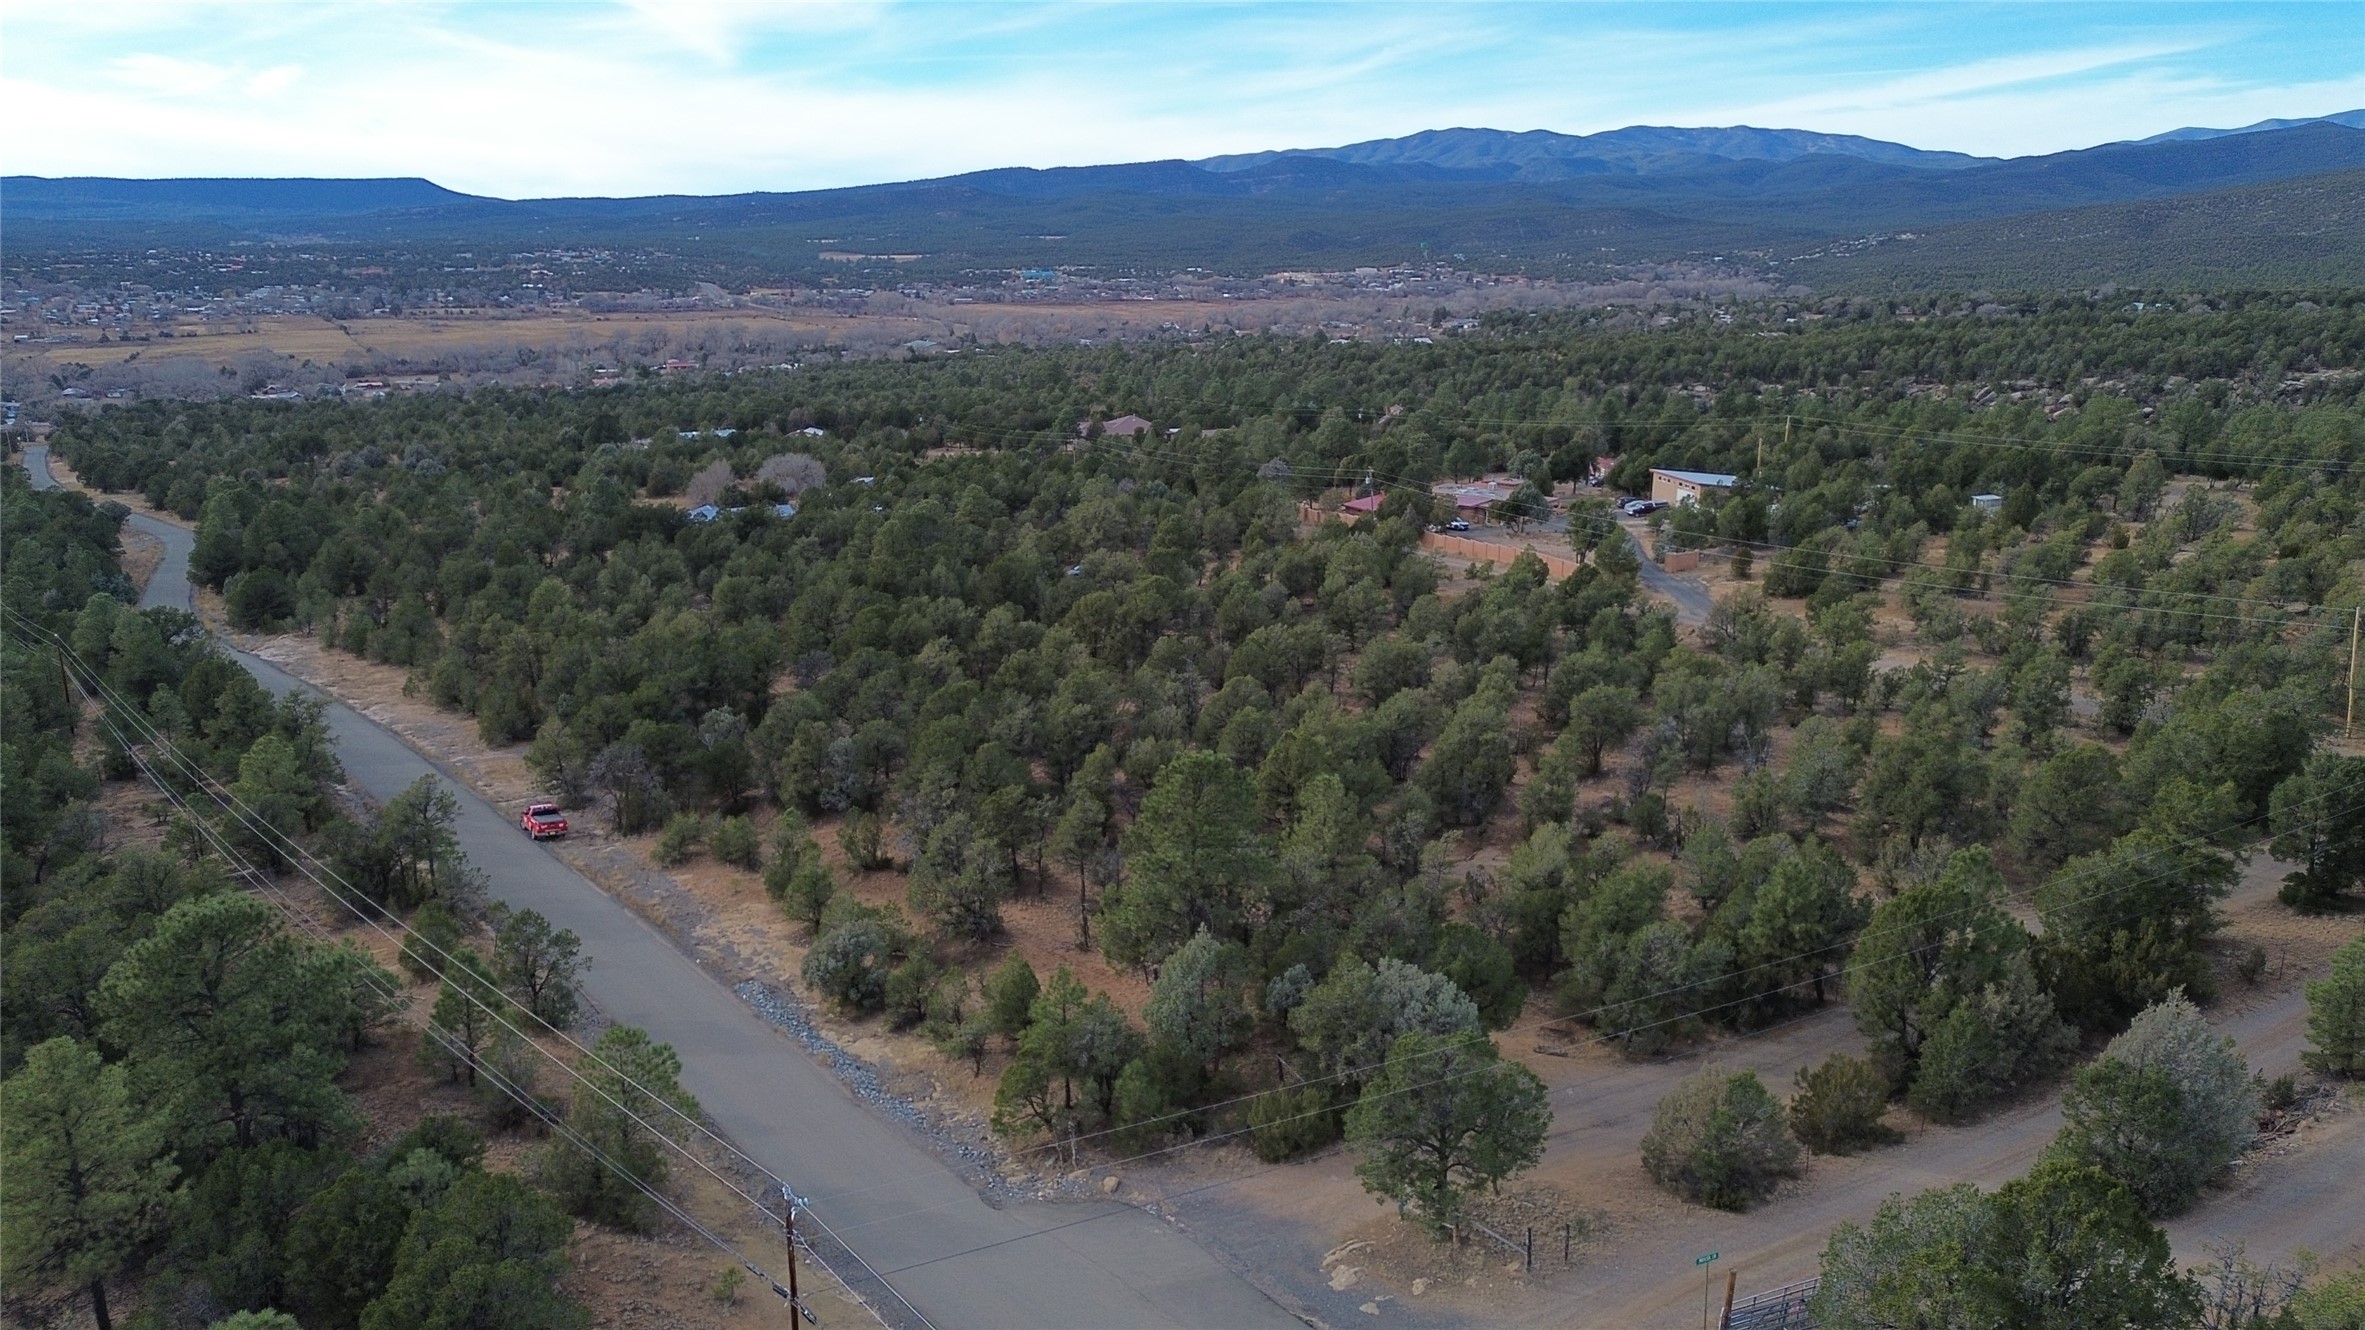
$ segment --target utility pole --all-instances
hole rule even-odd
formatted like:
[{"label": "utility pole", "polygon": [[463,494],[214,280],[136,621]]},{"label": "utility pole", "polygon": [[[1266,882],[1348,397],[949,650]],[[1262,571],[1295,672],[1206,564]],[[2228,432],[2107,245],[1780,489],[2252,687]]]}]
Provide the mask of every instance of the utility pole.
[{"label": "utility pole", "polygon": [[2365,624],[2365,605],[2353,608],[2351,650],[2347,682],[2347,712],[2344,724],[2344,739],[2352,738],[2354,732],[2360,627]]},{"label": "utility pole", "polygon": [[813,1312],[802,1303],[799,1287],[795,1215],[802,1202],[783,1184],[784,1212],[784,1229],[787,1259],[787,1297],[793,1313],[809,1324],[818,1324]]}]

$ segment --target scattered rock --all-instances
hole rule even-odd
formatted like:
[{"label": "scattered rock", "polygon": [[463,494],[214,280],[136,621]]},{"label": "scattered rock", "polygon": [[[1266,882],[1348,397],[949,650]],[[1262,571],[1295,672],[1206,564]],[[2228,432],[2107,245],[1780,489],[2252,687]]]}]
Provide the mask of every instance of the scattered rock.
[{"label": "scattered rock", "polygon": [[1367,1302],[1360,1304],[1358,1310],[1368,1315],[1378,1316],[1380,1309],[1376,1302]]},{"label": "scattered rock", "polygon": [[1104,1194],[1113,1195],[1117,1193],[1122,1185],[1120,1178],[1114,1175],[1102,1177],[1100,1184],[1100,1189]]},{"label": "scattered rock", "polygon": [[1321,1268],[1326,1269],[1357,1251],[1370,1248],[1372,1244],[1367,1240],[1355,1240],[1334,1249],[1325,1255],[1319,1264]]},{"label": "scattered rock", "polygon": [[996,1161],[992,1151],[966,1142],[955,1125],[909,1098],[886,1089],[875,1066],[834,1042],[817,1028],[808,1005],[791,991],[783,991],[751,978],[736,985],[733,991],[767,1022],[783,1030],[828,1064],[833,1073],[863,1101],[921,1132],[942,1153],[973,1167],[988,1166]]},{"label": "scattered rock", "polygon": [[1410,1288],[1411,1295],[1416,1297],[1425,1295],[1431,1281],[1426,1278],[1417,1278],[1412,1281]]},{"label": "scattered rock", "polygon": [[1523,1266],[1521,1261],[1514,1260],[1506,1263],[1504,1267],[1505,1272],[1514,1275],[1521,1273]]},{"label": "scattered rock", "polygon": [[1330,1274],[1329,1286],[1334,1291],[1343,1291],[1352,1287],[1360,1282],[1362,1268],[1348,1265],[1341,1265]]}]

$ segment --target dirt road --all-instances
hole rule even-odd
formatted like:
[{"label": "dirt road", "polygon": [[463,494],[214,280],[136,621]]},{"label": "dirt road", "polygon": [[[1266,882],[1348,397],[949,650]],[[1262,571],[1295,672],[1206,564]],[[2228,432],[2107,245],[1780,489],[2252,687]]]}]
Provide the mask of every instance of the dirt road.
[{"label": "dirt road", "polygon": [[[1810,1276],[1834,1227],[1869,1217],[1887,1195],[1968,1180],[1991,1188],[2025,1172],[2061,1125],[2057,1088],[1965,1127],[1924,1126],[1898,1146],[1850,1158],[1812,1158],[1805,1176],[1753,1212],[1736,1215],[1683,1204],[1658,1192],[1639,1166],[1639,1144],[1658,1100],[1675,1080],[1706,1062],[1753,1070],[1776,1094],[1787,1094],[1798,1068],[1864,1045],[1847,1010],[1836,1007],[1753,1037],[1721,1040],[1689,1057],[1637,1064],[1594,1049],[1566,1059],[1525,1056],[1531,1039],[1511,1047],[1550,1083],[1555,1119],[1545,1161],[1534,1176],[1576,1196],[1602,1218],[1602,1227],[1571,1269],[1560,1269],[1557,1233],[1543,1235],[1536,1275],[1490,1274],[1484,1289],[1430,1288],[1418,1297],[1376,1268],[1348,1289],[1332,1289],[1321,1264],[1325,1253],[1395,1222],[1362,1191],[1346,1154],[1270,1172],[1236,1164],[1234,1180],[1182,1197],[1176,1211],[1196,1229],[1282,1282],[1300,1301],[1336,1322],[1371,1304],[1381,1322],[1442,1327],[1476,1323],[1613,1330],[1678,1330],[1699,1321],[1702,1283],[1695,1256],[1719,1251],[1713,1286],[1735,1271],[1744,1292]],[[2322,1117],[2290,1144],[2263,1149],[2168,1230],[2180,1260],[2199,1261],[2213,1241],[2244,1240],[2254,1260],[2288,1259],[2304,1248],[2337,1265],[2365,1256],[2365,1105]],[[2339,933],[2355,934],[2363,920],[2294,924],[2316,940],[2257,990],[2232,992],[2209,1013],[2258,1071],[2270,1077],[2297,1070],[2305,1039],[2304,981],[2317,973]],[[2272,899],[2284,866],[2259,858],[2225,906],[2236,927],[2272,931],[2293,918]],[[1213,1181],[1213,1171],[1171,1180],[1178,1189]]]}]

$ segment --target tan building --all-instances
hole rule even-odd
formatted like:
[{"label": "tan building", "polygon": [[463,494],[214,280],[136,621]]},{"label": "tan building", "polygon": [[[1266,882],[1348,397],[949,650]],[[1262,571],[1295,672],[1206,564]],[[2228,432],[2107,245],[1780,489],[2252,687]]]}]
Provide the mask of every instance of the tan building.
[{"label": "tan building", "polygon": [[1652,500],[1670,504],[1697,504],[1705,494],[1714,491],[1729,491],[1737,483],[1736,475],[1660,468],[1652,468]]}]

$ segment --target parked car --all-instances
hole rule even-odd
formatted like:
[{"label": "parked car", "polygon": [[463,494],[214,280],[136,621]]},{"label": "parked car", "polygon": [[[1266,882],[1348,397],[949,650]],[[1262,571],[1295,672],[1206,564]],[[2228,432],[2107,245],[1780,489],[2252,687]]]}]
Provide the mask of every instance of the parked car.
[{"label": "parked car", "polygon": [[537,840],[566,837],[570,824],[556,803],[541,802],[530,805],[520,817],[520,828],[532,839]]},{"label": "parked car", "polygon": [[1472,529],[1471,523],[1466,520],[1456,518],[1445,523],[1445,530],[1452,532],[1466,532]]},{"label": "parked car", "polygon": [[1622,510],[1629,516],[1643,516],[1662,509],[1668,506],[1665,502],[1647,499],[1633,499],[1623,505]]}]

